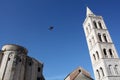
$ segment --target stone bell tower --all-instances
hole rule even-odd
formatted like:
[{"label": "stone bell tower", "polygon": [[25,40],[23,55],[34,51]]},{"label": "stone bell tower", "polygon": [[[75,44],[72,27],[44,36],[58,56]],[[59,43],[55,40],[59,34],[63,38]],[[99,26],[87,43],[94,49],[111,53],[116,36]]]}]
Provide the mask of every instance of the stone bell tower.
[{"label": "stone bell tower", "polygon": [[89,50],[89,52],[91,59],[92,64],[95,77],[95,80],[120,80],[120,60],[118,56],[118,54],[111,38],[104,21],[102,17],[103,16],[99,16],[95,15],[87,6],[86,18],[83,24],[83,26],[87,42]]}]

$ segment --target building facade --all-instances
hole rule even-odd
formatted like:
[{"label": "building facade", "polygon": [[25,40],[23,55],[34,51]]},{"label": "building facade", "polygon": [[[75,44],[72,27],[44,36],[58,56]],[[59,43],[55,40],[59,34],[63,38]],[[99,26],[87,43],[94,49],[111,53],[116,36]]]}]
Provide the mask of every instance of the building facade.
[{"label": "building facade", "polygon": [[120,60],[118,56],[118,54],[111,38],[104,21],[102,17],[103,16],[99,16],[95,15],[87,6],[86,18],[83,24],[83,26],[87,42],[90,55],[92,64],[95,77],[96,80],[120,80]]},{"label": "building facade", "polygon": [[27,49],[24,48],[24,47],[17,45],[11,44],[7,44],[9,45],[5,45],[3,46],[1,51],[0,52],[0,80],[45,80],[42,73],[43,71],[43,63],[40,62],[35,59],[28,56],[27,55],[27,51],[28,53]]},{"label": "building facade", "polygon": [[67,76],[64,80],[93,80],[90,75],[87,71],[80,67],[79,67],[76,69]]}]

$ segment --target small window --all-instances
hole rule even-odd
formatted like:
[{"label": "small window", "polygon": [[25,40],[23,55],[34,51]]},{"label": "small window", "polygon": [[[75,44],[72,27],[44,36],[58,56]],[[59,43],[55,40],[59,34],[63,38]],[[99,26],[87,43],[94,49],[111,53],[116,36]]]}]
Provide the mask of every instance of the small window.
[{"label": "small window", "polygon": [[104,50],[103,48],[104,56],[107,57],[107,53],[105,48]]},{"label": "small window", "polygon": [[80,68],[79,70],[79,74],[81,72]]},{"label": "small window", "polygon": [[95,44],[95,40],[93,36],[92,39],[93,44]]},{"label": "small window", "polygon": [[99,80],[100,78],[100,74],[98,70],[96,70],[97,76]]},{"label": "small window", "polygon": [[98,60],[99,58],[99,54],[97,50],[96,52]]},{"label": "small window", "polygon": [[19,63],[20,62],[23,60],[19,59]]},{"label": "small window", "polygon": [[111,49],[109,49],[110,56],[113,57],[113,54]]},{"label": "small window", "polygon": [[10,61],[10,58],[8,58],[8,61]]},{"label": "small window", "polygon": [[31,62],[28,63],[30,67],[32,64]]},{"label": "small window", "polygon": [[102,75],[103,76],[104,76],[104,72],[102,67],[100,67],[100,68]]},{"label": "small window", "polygon": [[89,41],[89,45],[92,46],[92,43],[90,39]]},{"label": "small window", "polygon": [[40,77],[37,77],[37,80],[41,80]]},{"label": "small window", "polygon": [[94,27],[97,28],[97,25],[95,21],[93,21]]},{"label": "small window", "polygon": [[102,25],[100,21],[99,20],[98,24],[101,29],[102,29]]},{"label": "small window", "polygon": [[115,65],[114,69],[116,74],[119,74],[118,65]]},{"label": "small window", "polygon": [[105,42],[108,42],[107,38],[105,34],[103,34],[103,35]]},{"label": "small window", "polygon": [[38,72],[42,71],[41,70],[40,66],[39,68],[38,66]]},{"label": "small window", "polygon": [[112,74],[112,67],[113,66],[109,65],[109,69],[108,69],[110,74]]},{"label": "small window", "polygon": [[86,29],[86,33],[88,36],[89,32],[87,26]]},{"label": "small window", "polygon": [[96,60],[95,54],[93,54],[94,60]]},{"label": "small window", "polygon": [[91,32],[91,30],[92,29],[89,23],[88,26]]},{"label": "small window", "polygon": [[101,34],[99,33],[98,32],[98,37],[100,42],[102,42]]}]

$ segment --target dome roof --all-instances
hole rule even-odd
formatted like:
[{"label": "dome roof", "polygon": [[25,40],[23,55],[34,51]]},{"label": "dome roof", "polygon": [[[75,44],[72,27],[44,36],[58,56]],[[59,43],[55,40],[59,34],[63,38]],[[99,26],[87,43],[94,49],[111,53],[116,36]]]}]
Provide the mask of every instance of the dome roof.
[{"label": "dome roof", "polygon": [[14,44],[6,44],[8,45],[4,45],[2,48],[2,51],[20,51],[27,54],[28,50],[27,52],[27,49],[21,46]]}]

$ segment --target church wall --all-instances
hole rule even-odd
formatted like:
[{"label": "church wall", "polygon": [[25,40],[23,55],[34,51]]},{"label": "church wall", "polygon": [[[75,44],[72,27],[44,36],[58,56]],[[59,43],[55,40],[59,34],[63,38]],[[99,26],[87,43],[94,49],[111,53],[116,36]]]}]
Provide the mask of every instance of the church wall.
[{"label": "church wall", "polygon": [[[3,52],[4,56],[3,56],[0,68],[0,80],[45,80],[42,74],[43,64],[40,62],[36,60],[35,59],[28,56],[27,55],[26,50],[24,48],[17,45],[6,45],[2,48]],[[39,71],[38,69],[39,67]]]}]

